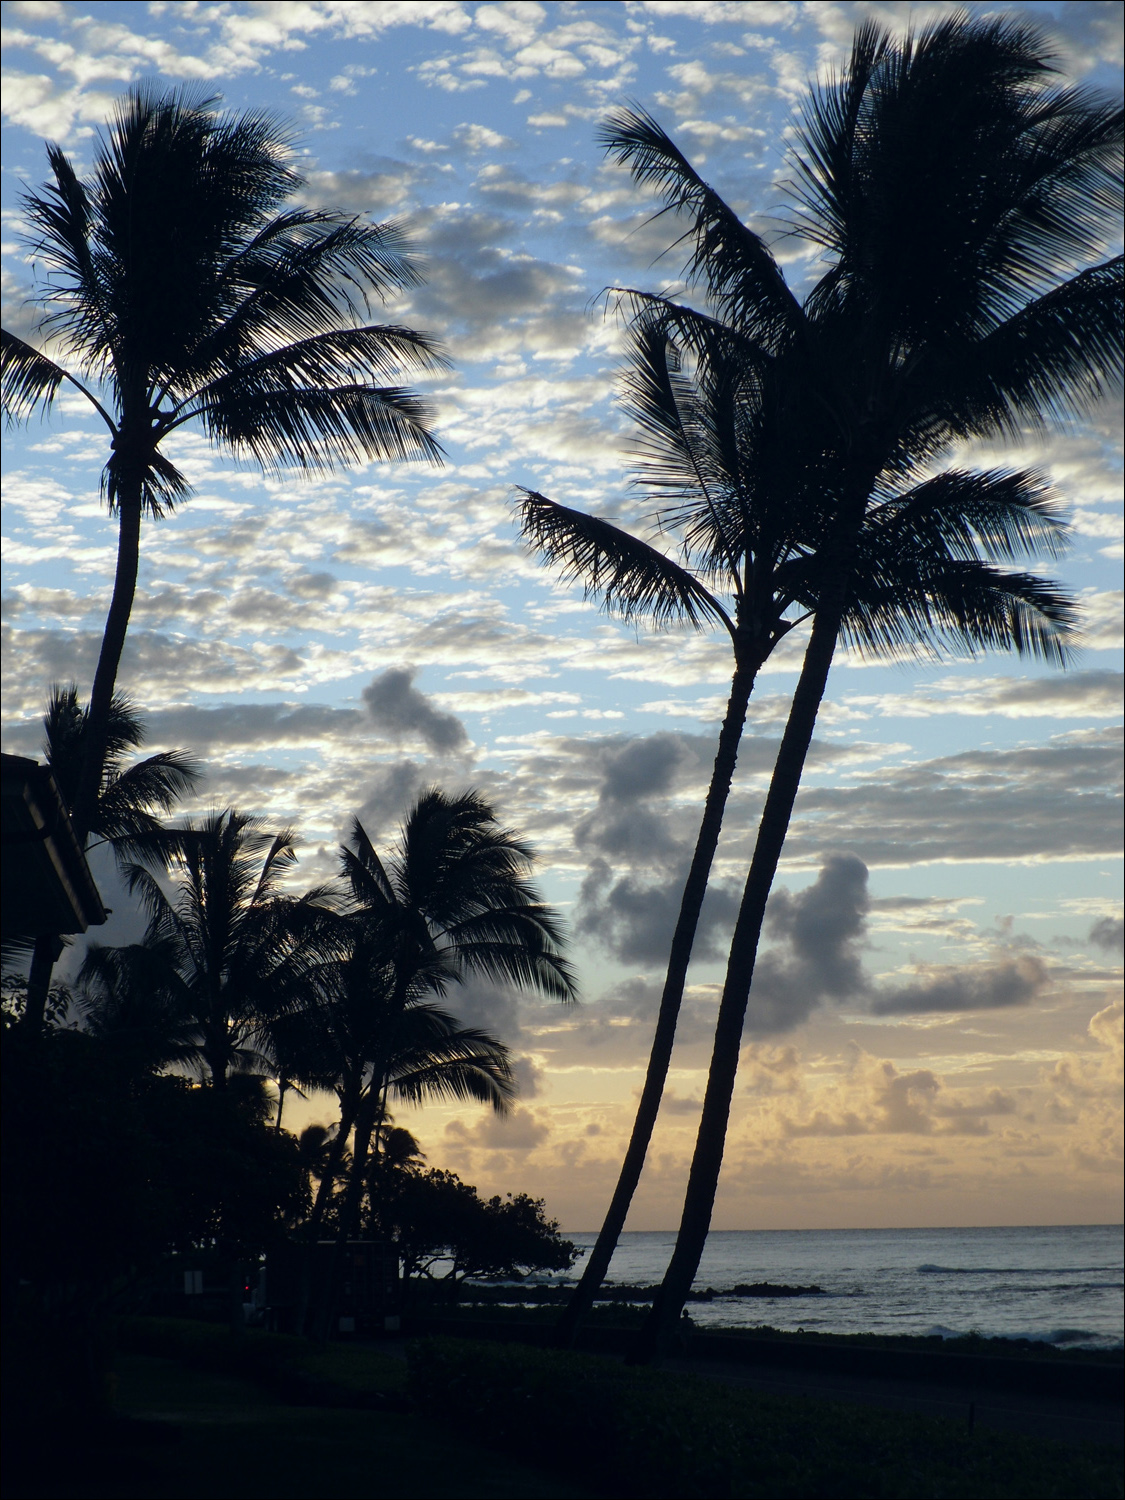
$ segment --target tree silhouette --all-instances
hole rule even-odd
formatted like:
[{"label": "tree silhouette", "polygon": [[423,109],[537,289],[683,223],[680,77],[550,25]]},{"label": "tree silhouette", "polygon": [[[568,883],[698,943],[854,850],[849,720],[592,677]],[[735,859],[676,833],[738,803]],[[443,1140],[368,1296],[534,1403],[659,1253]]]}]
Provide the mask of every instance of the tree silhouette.
[{"label": "tree silhouette", "polygon": [[[761,925],[833,656],[867,552],[864,519],[960,441],[1045,428],[1087,408],[1104,393],[1121,358],[1121,257],[1074,272],[1099,253],[1119,183],[1113,171],[1121,150],[1121,112],[1080,90],[1053,87],[1051,62],[1036,31],[1011,21],[973,22],[957,15],[896,43],[875,24],[859,28],[844,76],[814,93],[794,140],[796,227],[821,248],[828,267],[802,304],[793,297],[767,247],[698,176],[664,132],[642,110],[621,111],[606,127],[609,149],[692,219],[693,269],[726,319],[774,354],[779,369],[777,417],[810,481],[807,493],[821,511],[820,583],[810,639],[764,809],[732,942],[705,1099],[676,1250],[635,1355],[647,1359],[669,1339],[695,1274],[709,1227]],[[1065,657],[1069,621],[1065,610],[1014,610],[988,644],[1009,645],[1058,661]],[[995,557],[1034,539],[1011,523],[984,542]]]},{"label": "tree silhouette", "polygon": [[[559,1343],[570,1344],[608,1269],[643,1168],[666,1080],[691,952],[733,778],[747,707],[759,669],[789,632],[815,614],[823,592],[834,511],[825,501],[825,465],[818,451],[806,452],[784,342],[754,343],[737,328],[661,297],[629,292],[634,314],[624,379],[625,407],[638,431],[635,482],[654,504],[648,519],[656,535],[651,543],[526,490],[522,506],[524,536],[570,577],[622,618],[724,628],[733,648],[734,672],[704,810],[674,930],[649,1062],[628,1148],[601,1232],[556,1331]],[[1012,646],[1050,654],[1070,617],[1071,603],[1052,581],[995,564],[1037,547],[1057,553],[1064,535],[1045,480],[1030,472],[952,470],[911,485],[911,476],[889,475],[863,512],[841,624],[842,637],[868,659]],[[679,562],[654,545],[662,533],[680,541]]]},{"label": "tree silhouette", "polygon": [[[143,745],[148,733],[136,704],[124,694],[115,693],[111,699],[99,783],[88,830],[89,841],[110,844],[121,863],[151,847],[153,838],[163,826],[159,813],[167,813],[197,785],[201,772],[196,760],[181,751],[160,752],[127,765],[126,756]],[[51,687],[44,721],[44,755],[66,808],[74,808],[90,733],[90,715],[79,699],[76,684]],[[42,1029],[53,967],[62,950],[62,941],[51,933],[34,940],[23,1023],[32,1034]]]},{"label": "tree silhouette", "polygon": [[268,113],[218,114],[214,100],[138,85],[126,93],[98,141],[92,174],[82,179],[58,145],[47,146],[52,180],[22,201],[32,227],[28,243],[43,271],[38,347],[4,330],[2,338],[3,402],[10,421],[47,413],[64,384],[81,394],[107,427],[111,450],[101,478],[104,497],[120,522],[116,575],[89,704],[86,743],[71,813],[81,844],[90,832],[108,742],[111,704],[136,587],[142,516],[165,517],[190,493],[188,480],[163,449],[168,437],[196,421],[212,443],[269,470],[289,466],[312,472],[374,459],[439,459],[425,401],[393,381],[402,373],[430,370],[444,363],[431,336],[408,328],[362,322],[371,301],[420,281],[400,223],[372,224],[353,217],[294,205],[300,185],[288,131]]},{"label": "tree silhouette", "polygon": [[[316,968],[323,958],[321,892],[318,888],[297,897],[284,893],[281,880],[297,859],[292,831],[269,832],[261,820],[229,808],[154,836],[146,864],[134,863],[127,870],[130,893],[138,894],[150,920],[145,943],[165,956],[170,967],[166,983],[179,997],[182,1024],[192,1032],[197,1069],[217,1090],[225,1088],[231,1073],[270,1074],[270,1028],[275,1019],[315,1003]],[[159,862],[176,869],[181,879],[172,897],[149,866]],[[108,960],[95,953],[93,972],[107,973]]]},{"label": "tree silhouette", "polygon": [[323,1337],[330,1325],[336,1277],[343,1246],[357,1224],[373,1134],[385,1114],[388,1092],[408,1101],[431,1097],[476,1098],[503,1113],[514,1091],[505,1048],[488,1034],[461,1027],[426,996],[441,994],[474,975],[566,1001],[575,998],[575,981],[561,948],[561,926],[528,877],[533,851],[511,832],[500,827],[490,806],[475,791],[452,795],[435,788],[423,793],[406,817],[396,846],[384,863],[358,819],[353,820],[350,844],[340,851],[350,901],[347,916],[360,933],[346,961],[332,1019],[348,1060],[341,1072],[341,1125],[331,1149],[318,1198],[329,1189],[337,1168],[331,1156],[343,1150],[352,1131],[351,1164],[338,1212],[337,1243],[316,1322]]}]

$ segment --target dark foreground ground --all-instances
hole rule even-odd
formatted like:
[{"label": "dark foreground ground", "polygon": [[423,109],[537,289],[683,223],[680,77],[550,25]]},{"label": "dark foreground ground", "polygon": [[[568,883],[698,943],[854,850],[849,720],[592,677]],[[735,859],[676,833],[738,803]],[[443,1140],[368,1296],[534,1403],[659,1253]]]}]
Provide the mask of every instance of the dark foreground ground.
[{"label": "dark foreground ground", "polygon": [[[562,1356],[510,1344],[439,1340],[411,1348],[398,1344],[332,1345],[318,1351],[298,1340],[258,1334],[236,1340],[212,1326],[139,1319],[122,1328],[115,1366],[117,1421],[82,1438],[61,1429],[30,1443],[8,1430],[4,1496],[175,1500],[179,1497],[442,1497],[567,1496],[880,1497],[1120,1497],[1121,1410],[1112,1400],[935,1383],[730,1360],[669,1360],[660,1374],[627,1372],[615,1356]],[[731,1461],[714,1464],[715,1435],[725,1444],[731,1431]],[[664,1442],[669,1457],[651,1460]]]},{"label": "dark foreground ground", "polygon": [[187,1368],[173,1360],[127,1354],[117,1359],[118,1410],[146,1422],[91,1447],[72,1449],[63,1433],[23,1475],[10,1475],[4,1489],[6,1500],[72,1496],[76,1500],[188,1500],[214,1496],[253,1500],[319,1500],[323,1497],[401,1497],[405,1500],[486,1500],[491,1497],[577,1497],[591,1493],[563,1479],[503,1457],[412,1414],[288,1405],[249,1381]]},{"label": "dark foreground ground", "polygon": [[680,1359],[667,1361],[664,1368],[699,1375],[728,1384],[775,1394],[873,1406],[887,1410],[945,1419],[971,1428],[990,1429],[1071,1444],[1098,1444],[1125,1448],[1125,1418],[1120,1403],[975,1386],[842,1375],[833,1372],[750,1364],[736,1366],[707,1360]]}]

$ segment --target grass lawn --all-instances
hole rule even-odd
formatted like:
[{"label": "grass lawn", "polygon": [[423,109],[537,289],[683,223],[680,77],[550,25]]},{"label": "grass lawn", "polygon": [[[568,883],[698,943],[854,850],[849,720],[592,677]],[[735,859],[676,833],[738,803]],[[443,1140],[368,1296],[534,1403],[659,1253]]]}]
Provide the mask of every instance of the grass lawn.
[{"label": "grass lawn", "polygon": [[118,1409],[125,1414],[169,1423],[145,1435],[165,1441],[115,1443],[98,1451],[70,1452],[60,1431],[58,1446],[44,1454],[39,1474],[21,1485],[13,1476],[5,1492],[14,1500],[59,1496],[83,1500],[197,1500],[203,1496],[300,1500],[304,1497],[432,1497],[436,1500],[504,1497],[584,1497],[590,1492],[444,1430],[419,1416],[285,1405],[245,1380],[187,1368],[173,1360],[130,1354],[116,1360]]}]

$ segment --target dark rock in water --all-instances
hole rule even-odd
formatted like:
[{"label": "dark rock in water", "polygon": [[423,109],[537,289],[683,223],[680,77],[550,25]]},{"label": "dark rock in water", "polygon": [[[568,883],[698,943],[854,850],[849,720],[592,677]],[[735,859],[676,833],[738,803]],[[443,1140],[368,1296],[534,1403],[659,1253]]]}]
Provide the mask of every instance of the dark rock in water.
[{"label": "dark rock in water", "polygon": [[[748,1298],[778,1298],[823,1295],[823,1289],[816,1285],[804,1286],[795,1286],[764,1282],[751,1284],[737,1284],[734,1288],[724,1291],[709,1287],[705,1289],[692,1289],[686,1299],[691,1302],[710,1302],[718,1299],[739,1297]],[[644,1303],[653,1301],[658,1289],[655,1285],[609,1285],[602,1287],[596,1299],[600,1302]]]},{"label": "dark rock in water", "polygon": [[737,1284],[728,1295],[743,1297],[776,1298],[823,1295],[823,1289],[816,1285],[796,1286],[765,1282],[750,1284]]}]

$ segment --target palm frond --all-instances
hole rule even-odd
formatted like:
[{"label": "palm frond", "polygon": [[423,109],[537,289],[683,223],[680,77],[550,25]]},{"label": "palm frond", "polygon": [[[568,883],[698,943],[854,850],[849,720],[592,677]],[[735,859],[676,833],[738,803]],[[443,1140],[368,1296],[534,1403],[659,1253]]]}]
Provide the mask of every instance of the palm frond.
[{"label": "palm frond", "polygon": [[1123,257],[1118,256],[1078,275],[1033,301],[976,344],[971,357],[957,372],[957,388],[951,388],[950,371],[935,362],[918,366],[919,408],[937,411],[952,431],[961,436],[985,436],[999,432],[1017,438],[1025,426],[1042,429],[1086,414],[1119,384],[1123,352]]},{"label": "palm frond", "polygon": [[348,465],[374,461],[425,461],[440,466],[444,452],[428,429],[434,415],[429,402],[417,393],[400,387],[379,388],[362,384],[318,388],[251,390],[212,401],[209,389],[200,392],[200,404],[182,417],[199,417],[212,440],[272,471],[288,465],[309,471],[330,471],[340,464]]},{"label": "palm frond", "polygon": [[169,751],[158,753],[134,764],[115,777],[102,793],[97,810],[98,824],[94,831],[113,839],[129,830],[129,819],[154,809],[167,813],[181,800],[193,791],[201,778],[202,770],[198,762],[186,752]]},{"label": "palm frond", "polygon": [[232,368],[227,368],[199,389],[193,389],[186,401],[189,408],[169,426],[179,426],[201,407],[218,408],[227,402],[236,404],[250,397],[285,392],[294,388],[330,389],[338,385],[377,384],[407,372],[429,373],[448,367],[448,361],[431,334],[395,325],[371,325],[342,329],[336,328],[261,351],[251,350]]},{"label": "palm frond", "polygon": [[939,660],[944,648],[974,655],[986,650],[1011,651],[1063,668],[1071,661],[1078,642],[1079,613],[1075,599],[1051,579],[963,559],[906,558],[868,582],[846,613],[841,632],[843,639],[874,659],[904,654],[918,654]]},{"label": "palm frond", "polygon": [[527,544],[542,553],[548,562],[559,569],[563,581],[582,583],[586,596],[599,598],[605,609],[627,621],[646,617],[662,628],[684,620],[699,630],[713,621],[732,629],[730,618],[721,604],[691,573],[653,547],[608,522],[561,505],[534,491],[521,488],[521,533]]},{"label": "palm frond", "polygon": [[[288,339],[304,340],[333,329],[342,316],[352,318],[367,311],[373,294],[380,298],[421,281],[420,267],[401,224],[373,225],[338,214],[293,209],[278,216],[228,261],[222,272],[222,301],[230,304],[218,325],[209,331],[193,351],[190,369],[192,380],[210,380]],[[440,369],[445,357],[432,344],[427,359]]]},{"label": "palm frond", "polygon": [[37,412],[44,415],[51,409],[59,388],[68,375],[64,368],[6,330],[0,330],[0,378],[4,411],[9,423],[24,422]]},{"label": "palm frond", "polygon": [[804,330],[804,314],[765,242],[744,224],[719,195],[698,174],[655,119],[637,103],[610,113],[598,131],[598,139],[609,157],[629,169],[635,181],[655,189],[664,200],[665,210],[692,216],[691,236],[695,245],[686,270],[690,279],[702,279],[710,296],[728,321],[744,330],[770,348],[782,346]]},{"label": "palm frond", "polygon": [[981,555],[996,562],[1043,552],[1058,558],[1069,544],[1069,530],[1051,482],[1035,471],[997,470],[979,471],[949,470],[872,508],[861,534],[859,571],[862,575],[868,558],[913,553],[974,559]]}]

